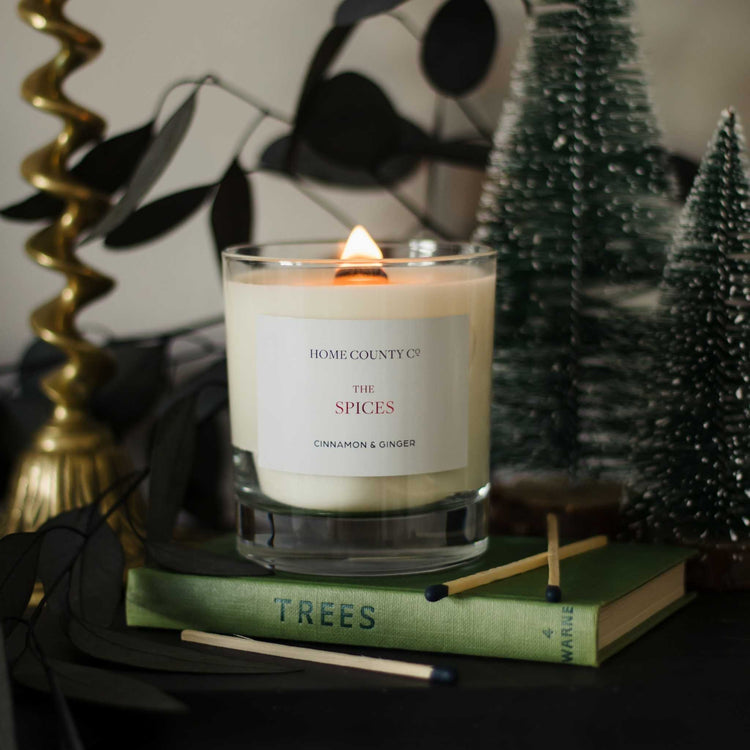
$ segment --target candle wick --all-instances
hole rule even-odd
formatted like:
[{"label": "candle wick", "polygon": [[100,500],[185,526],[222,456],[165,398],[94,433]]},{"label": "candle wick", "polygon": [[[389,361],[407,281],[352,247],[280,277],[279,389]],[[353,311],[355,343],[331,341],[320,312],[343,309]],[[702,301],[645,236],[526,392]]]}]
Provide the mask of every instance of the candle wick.
[{"label": "candle wick", "polygon": [[337,270],[334,277],[334,284],[366,284],[371,285],[388,283],[388,277],[382,267],[378,266],[350,266],[348,267],[343,267]]}]

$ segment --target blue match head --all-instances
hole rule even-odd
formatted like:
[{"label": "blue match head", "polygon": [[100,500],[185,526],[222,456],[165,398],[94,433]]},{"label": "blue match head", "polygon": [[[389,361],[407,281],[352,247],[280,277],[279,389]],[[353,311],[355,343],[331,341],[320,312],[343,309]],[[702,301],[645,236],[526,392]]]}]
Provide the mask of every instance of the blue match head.
[{"label": "blue match head", "polygon": [[546,589],[545,597],[548,602],[552,603],[556,603],[560,602],[562,598],[561,589],[559,586],[552,585],[548,585]]},{"label": "blue match head", "polygon": [[434,602],[438,601],[448,596],[449,591],[447,585],[443,584],[436,584],[426,587],[424,594],[427,601]]},{"label": "blue match head", "polygon": [[433,667],[430,677],[430,682],[444,684],[454,684],[457,680],[457,673],[455,669],[448,667]]}]

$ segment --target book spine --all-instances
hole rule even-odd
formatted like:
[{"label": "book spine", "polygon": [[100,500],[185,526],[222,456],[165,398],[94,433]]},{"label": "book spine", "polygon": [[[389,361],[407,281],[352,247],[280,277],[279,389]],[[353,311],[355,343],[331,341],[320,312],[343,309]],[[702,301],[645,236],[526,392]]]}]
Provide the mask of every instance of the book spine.
[{"label": "book spine", "polygon": [[415,592],[387,588],[363,590],[337,584],[288,582],[269,577],[232,579],[179,575],[143,568],[130,571],[127,590],[126,609],[128,626],[182,629],[187,628],[260,637],[384,648],[418,650],[596,666],[597,662],[596,642],[598,607],[575,604],[552,604],[545,601],[497,599],[478,596],[456,596],[432,604]]}]

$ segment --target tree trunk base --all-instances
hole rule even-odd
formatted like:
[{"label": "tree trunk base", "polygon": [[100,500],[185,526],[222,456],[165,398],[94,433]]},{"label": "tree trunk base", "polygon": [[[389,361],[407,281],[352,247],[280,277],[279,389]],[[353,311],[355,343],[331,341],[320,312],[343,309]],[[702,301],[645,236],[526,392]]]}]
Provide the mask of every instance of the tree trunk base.
[{"label": "tree trunk base", "polygon": [[688,587],[695,590],[714,591],[750,590],[750,541],[738,542],[707,542],[703,540],[688,541],[683,539],[681,545],[695,548],[698,552],[697,556],[688,561],[687,570],[687,579]]},{"label": "tree trunk base", "polygon": [[561,475],[536,476],[498,477],[493,481],[490,504],[490,530],[491,534],[546,536],[546,515],[553,512],[558,515],[560,537],[574,539],[603,534],[613,538],[621,531],[619,510],[624,488],[617,482],[589,480],[573,481]]}]

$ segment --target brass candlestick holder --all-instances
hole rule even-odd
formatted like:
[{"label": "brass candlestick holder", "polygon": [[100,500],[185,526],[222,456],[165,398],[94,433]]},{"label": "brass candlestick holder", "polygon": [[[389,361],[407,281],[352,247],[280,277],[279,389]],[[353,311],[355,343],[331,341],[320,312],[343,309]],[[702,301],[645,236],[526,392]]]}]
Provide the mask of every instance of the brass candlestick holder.
[{"label": "brass candlestick holder", "polygon": [[[64,351],[68,362],[42,380],[43,390],[55,405],[50,419],[34,437],[30,448],[20,457],[11,486],[9,504],[0,532],[32,531],[58,513],[92,503],[131,467],[125,453],[116,445],[110,430],[89,416],[88,406],[93,390],[113,375],[115,365],[111,355],[82,338],[74,323],[79,309],[110,291],[115,282],[81,262],[75,255],[77,240],[83,230],[97,221],[108,208],[109,198],[72,177],[67,169],[67,159],[81,146],[100,139],[106,124],[101,117],[70,100],[61,90],[65,77],[100,53],[101,43],[93,34],[69,21],[61,12],[66,0],[22,0],[18,7],[21,18],[33,28],[57,38],[61,44],[57,56],[28,76],[22,86],[22,97],[33,106],[60,118],[64,126],[55,140],[28,156],[22,163],[21,173],[30,184],[63,200],[66,206],[55,222],[29,238],[25,250],[40,265],[63,274],[67,282],[59,295],[34,311],[30,319],[33,330],[42,339]],[[130,560],[139,553],[139,544],[121,512],[110,516]],[[101,499],[103,513],[118,497],[114,491]]]}]

